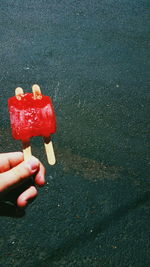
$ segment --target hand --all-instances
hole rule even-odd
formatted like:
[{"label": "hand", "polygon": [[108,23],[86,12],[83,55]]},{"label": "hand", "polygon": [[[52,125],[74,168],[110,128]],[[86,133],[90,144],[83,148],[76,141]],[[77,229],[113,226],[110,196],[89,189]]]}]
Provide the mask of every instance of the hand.
[{"label": "hand", "polygon": [[[23,153],[21,152],[13,152],[11,153],[4,153],[0,154],[0,194],[6,192],[19,185],[31,176],[34,175],[34,181],[36,185],[41,186],[45,184],[45,169],[41,162],[36,158],[32,156],[29,160],[25,161],[24,160]],[[29,199],[33,198],[38,194],[37,190],[35,186],[31,186],[28,188],[22,193],[20,195],[17,199],[17,205],[20,207],[25,207],[27,204]]]}]

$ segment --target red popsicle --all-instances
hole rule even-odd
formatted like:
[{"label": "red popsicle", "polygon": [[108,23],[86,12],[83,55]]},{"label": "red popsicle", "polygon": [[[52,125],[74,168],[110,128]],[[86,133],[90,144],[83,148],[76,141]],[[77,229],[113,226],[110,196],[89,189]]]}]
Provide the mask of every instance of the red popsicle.
[{"label": "red popsicle", "polygon": [[24,147],[24,153],[27,148],[28,150],[28,156],[30,151],[29,143],[29,139],[34,136],[40,136],[44,137],[47,156],[50,164],[54,164],[55,160],[54,153],[52,153],[53,148],[52,143],[50,139],[51,134],[55,133],[56,129],[56,120],[53,106],[51,100],[49,96],[42,95],[40,89],[38,85],[35,85],[32,87],[33,93],[25,93],[24,95],[22,88],[16,88],[16,95],[8,99],[8,105],[10,114],[10,118],[13,138],[16,139],[22,140]]}]

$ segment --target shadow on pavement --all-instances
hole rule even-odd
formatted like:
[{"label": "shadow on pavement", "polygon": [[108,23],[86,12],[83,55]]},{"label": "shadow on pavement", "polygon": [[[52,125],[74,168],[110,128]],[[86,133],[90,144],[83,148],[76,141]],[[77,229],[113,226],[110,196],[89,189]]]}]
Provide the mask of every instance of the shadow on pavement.
[{"label": "shadow on pavement", "polygon": [[[32,179],[30,179],[24,184],[23,184],[18,187],[13,189],[7,193],[3,195],[3,193],[0,197],[0,216],[13,217],[23,217],[25,214],[25,210],[26,209],[17,207],[16,203],[17,199],[22,192],[26,190],[29,186],[33,185],[34,183]],[[28,204],[35,200],[33,199],[29,201],[28,200]]]}]

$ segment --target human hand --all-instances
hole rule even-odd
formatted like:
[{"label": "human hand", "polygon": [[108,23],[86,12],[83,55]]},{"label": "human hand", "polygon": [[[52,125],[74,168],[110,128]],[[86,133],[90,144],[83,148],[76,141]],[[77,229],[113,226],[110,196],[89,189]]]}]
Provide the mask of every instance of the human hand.
[{"label": "human hand", "polygon": [[[45,169],[41,162],[36,158],[32,156],[29,160],[24,161],[23,153],[21,152],[12,152],[8,153],[4,153],[0,154],[0,194],[3,193],[7,192],[17,186],[18,186],[26,180],[31,176],[34,175],[34,180],[35,184],[39,186],[43,186],[45,183]],[[32,185],[28,188],[22,193],[21,193],[17,199],[17,205],[20,207],[25,207],[27,204],[29,199],[30,199],[34,198],[37,194],[38,193],[36,187]]]}]

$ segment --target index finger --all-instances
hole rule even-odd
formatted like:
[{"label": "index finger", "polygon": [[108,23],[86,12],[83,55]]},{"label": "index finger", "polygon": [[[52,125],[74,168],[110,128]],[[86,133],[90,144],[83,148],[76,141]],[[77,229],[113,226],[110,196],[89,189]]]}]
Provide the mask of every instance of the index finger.
[{"label": "index finger", "polygon": [[11,152],[7,153],[1,153],[0,156],[0,173],[7,171],[12,168],[16,166],[24,160],[23,153],[21,152]]}]

